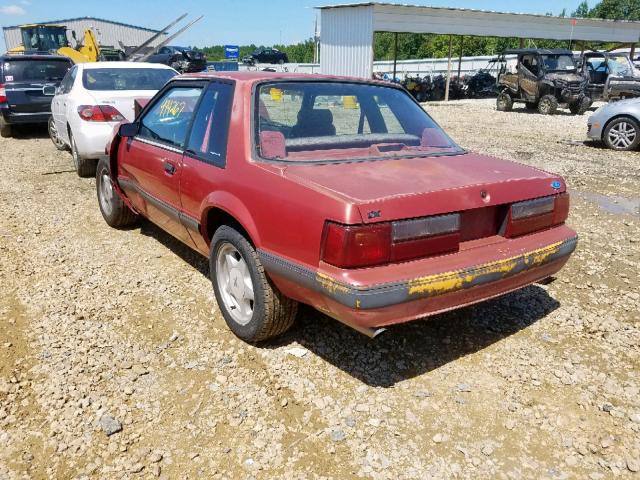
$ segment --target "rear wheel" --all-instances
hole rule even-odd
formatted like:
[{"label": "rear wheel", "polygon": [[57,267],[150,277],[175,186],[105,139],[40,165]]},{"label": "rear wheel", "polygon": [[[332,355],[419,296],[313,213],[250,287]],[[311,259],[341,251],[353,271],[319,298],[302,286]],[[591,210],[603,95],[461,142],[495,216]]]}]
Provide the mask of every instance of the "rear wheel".
[{"label": "rear wheel", "polygon": [[554,95],[544,95],[540,100],[538,104],[538,113],[545,115],[552,115],[557,112],[558,105],[558,101]]},{"label": "rear wheel", "polygon": [[59,150],[67,150],[67,146],[59,134],[53,117],[50,117],[48,121],[48,132],[51,139],[55,147]]},{"label": "rear wheel", "polygon": [[498,95],[496,103],[496,107],[498,111],[503,111],[507,112],[512,110],[513,106],[513,100],[510,94],[506,92],[502,92]]},{"label": "rear wheel", "polygon": [[93,159],[88,159],[81,157],[78,151],[76,142],[73,134],[69,131],[69,136],[71,147],[71,151],[72,157],[77,174],[81,177],[91,177],[95,175],[96,171],[96,161]]},{"label": "rear wheel", "polygon": [[224,225],[217,229],[211,242],[210,257],[210,275],[218,305],[228,326],[236,336],[248,342],[258,342],[282,334],[291,327],[294,322],[298,306],[297,302],[284,296],[269,280],[254,248],[240,232],[231,226]]},{"label": "rear wheel", "polygon": [[12,129],[10,124],[6,123],[4,119],[0,116],[0,137],[6,138],[10,137],[12,133]]},{"label": "rear wheel", "polygon": [[615,119],[609,123],[605,129],[603,136],[603,140],[608,147],[615,150],[624,151],[633,150],[637,148],[640,142],[640,127],[637,121],[629,117],[621,117]]},{"label": "rear wheel", "polygon": [[137,221],[138,217],[123,201],[114,189],[111,178],[109,160],[103,159],[98,162],[98,166],[96,172],[96,180],[97,196],[100,210],[104,219],[109,226],[116,228],[121,228],[133,225]]}]

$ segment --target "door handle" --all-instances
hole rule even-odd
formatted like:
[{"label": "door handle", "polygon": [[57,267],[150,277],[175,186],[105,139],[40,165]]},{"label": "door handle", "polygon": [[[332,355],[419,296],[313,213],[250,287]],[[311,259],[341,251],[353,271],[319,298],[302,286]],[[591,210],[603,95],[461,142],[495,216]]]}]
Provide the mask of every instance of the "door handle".
[{"label": "door handle", "polygon": [[167,160],[165,160],[164,163],[164,170],[167,174],[171,175],[175,174],[176,170],[176,166],[174,164]]}]

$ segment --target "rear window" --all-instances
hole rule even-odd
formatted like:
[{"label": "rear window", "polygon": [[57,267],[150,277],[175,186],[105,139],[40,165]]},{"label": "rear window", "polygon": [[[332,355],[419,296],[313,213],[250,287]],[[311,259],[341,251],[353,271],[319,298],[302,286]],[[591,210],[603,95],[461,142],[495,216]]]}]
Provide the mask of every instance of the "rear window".
[{"label": "rear window", "polygon": [[64,60],[25,60],[13,60],[4,62],[4,78],[5,82],[35,81],[58,81],[62,79],[66,73],[71,67],[71,62]]},{"label": "rear window", "polygon": [[457,154],[463,152],[407,93],[397,88],[361,83],[335,82],[293,81],[261,84],[258,88],[255,121],[255,142],[261,157],[271,160],[296,161],[347,161],[399,157],[407,157]]},{"label": "rear window", "polygon": [[101,91],[132,90],[159,90],[170,79],[176,75],[175,71],[167,69],[141,68],[93,68],[84,70],[82,79],[84,88],[88,90]]}]

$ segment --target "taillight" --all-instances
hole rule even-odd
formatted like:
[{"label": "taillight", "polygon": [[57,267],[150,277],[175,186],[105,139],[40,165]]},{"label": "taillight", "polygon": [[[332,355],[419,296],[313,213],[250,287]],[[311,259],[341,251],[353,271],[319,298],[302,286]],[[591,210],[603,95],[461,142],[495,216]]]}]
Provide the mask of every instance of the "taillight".
[{"label": "taillight", "polygon": [[5,84],[0,84],[0,103],[5,103],[7,102],[6,89]]},{"label": "taillight", "polygon": [[460,214],[452,214],[418,219],[360,225],[343,225],[331,222],[326,222],[323,234],[321,258],[325,262],[341,268],[357,268],[415,259],[458,250],[460,239]]},{"label": "taillight", "polygon": [[108,105],[80,105],[77,110],[80,117],[81,118],[86,121],[105,122],[123,121],[124,117],[115,107]]},{"label": "taillight", "polygon": [[505,237],[515,237],[536,231],[542,230],[565,222],[568,216],[569,210],[569,196],[566,192],[553,196],[549,196],[512,204],[509,211],[505,232]]},{"label": "taillight", "polygon": [[343,268],[351,268],[377,265],[389,262],[391,253],[391,223],[385,223],[366,225],[349,226],[326,222],[323,237],[322,259],[332,265]]}]

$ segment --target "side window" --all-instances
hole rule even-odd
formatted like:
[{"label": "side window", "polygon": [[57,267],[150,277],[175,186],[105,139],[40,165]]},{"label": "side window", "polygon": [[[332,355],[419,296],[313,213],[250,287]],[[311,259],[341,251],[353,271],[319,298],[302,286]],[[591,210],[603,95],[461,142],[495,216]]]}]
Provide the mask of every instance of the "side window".
[{"label": "side window", "polygon": [[141,120],[139,136],[171,145],[180,148],[184,146],[186,135],[198,100],[202,91],[202,87],[175,87],[166,91],[160,99],[145,114]]},{"label": "side window", "polygon": [[60,85],[60,90],[62,94],[66,94],[70,92],[73,86],[77,71],[77,67],[73,66],[65,75]]},{"label": "side window", "polygon": [[229,121],[233,95],[233,86],[225,83],[212,83],[206,90],[194,119],[193,126],[188,144],[188,153],[197,158],[222,168],[226,163],[227,142],[229,127]]}]

